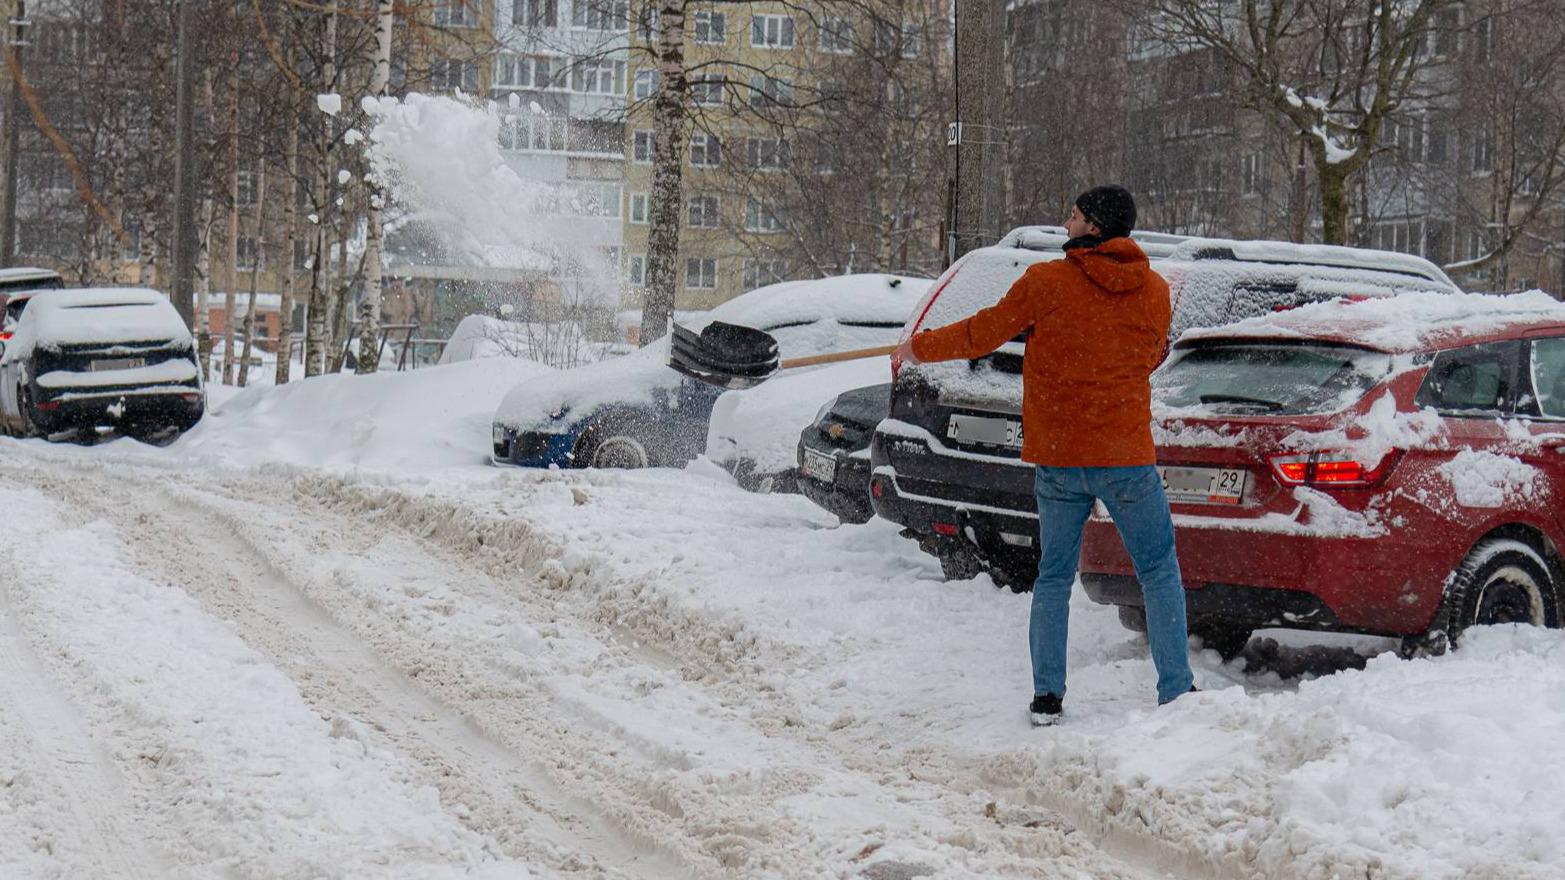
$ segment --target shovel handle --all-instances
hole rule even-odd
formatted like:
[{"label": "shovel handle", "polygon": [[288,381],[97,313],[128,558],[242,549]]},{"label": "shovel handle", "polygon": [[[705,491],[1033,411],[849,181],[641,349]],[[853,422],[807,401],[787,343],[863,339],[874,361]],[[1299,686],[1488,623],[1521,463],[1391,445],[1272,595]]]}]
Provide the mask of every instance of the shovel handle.
[{"label": "shovel handle", "polygon": [[886,346],[815,355],[805,356],[782,360],[778,365],[778,369],[783,369],[832,363],[889,355],[895,351],[897,346]]}]

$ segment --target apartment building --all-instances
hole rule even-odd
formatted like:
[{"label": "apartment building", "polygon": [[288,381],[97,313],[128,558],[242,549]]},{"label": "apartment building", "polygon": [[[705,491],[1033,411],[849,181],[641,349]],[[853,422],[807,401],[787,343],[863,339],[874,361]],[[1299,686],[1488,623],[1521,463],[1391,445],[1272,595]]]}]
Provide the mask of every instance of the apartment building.
[{"label": "apartment building", "polygon": [[[921,2],[833,7],[779,2],[694,5],[686,19],[686,66],[691,82],[692,131],[684,153],[680,254],[676,272],[676,309],[710,308],[745,291],[777,281],[856,271],[899,271],[938,252],[939,187],[927,184],[943,165],[936,135],[949,116],[932,97],[951,76],[944,7]],[[653,124],[650,104],[658,81],[651,53],[632,51],[626,128],[624,232],[628,308],[639,306],[638,290],[644,279],[652,178]],[[638,46],[646,47],[653,28],[638,28]]]}]

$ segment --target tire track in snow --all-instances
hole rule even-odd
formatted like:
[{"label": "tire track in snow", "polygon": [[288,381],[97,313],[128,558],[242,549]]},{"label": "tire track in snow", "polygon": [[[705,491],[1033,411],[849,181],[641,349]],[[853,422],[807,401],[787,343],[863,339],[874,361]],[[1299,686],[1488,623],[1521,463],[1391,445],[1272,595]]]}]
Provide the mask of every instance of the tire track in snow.
[{"label": "tire track in snow", "polygon": [[124,534],[140,534],[145,539],[130,542],[130,559],[145,575],[180,585],[217,617],[231,622],[244,640],[292,679],[306,700],[332,722],[335,735],[357,738],[367,747],[392,749],[417,763],[457,818],[492,841],[506,857],[527,859],[577,877],[680,877],[689,873],[652,847],[618,832],[586,802],[561,792],[544,771],[487,735],[471,718],[433,699],[332,619],[240,534],[230,514],[201,493],[136,482],[128,486],[62,487],[76,508],[110,518]]},{"label": "tire track in snow", "polygon": [[[61,695],[58,686],[48,678],[26,640],[10,598],[9,586],[0,583],[0,701],[7,727],[19,728],[6,734],[26,743],[23,754],[32,766],[23,770],[32,788],[46,790],[44,807],[67,821],[45,831],[69,837],[35,842],[65,863],[70,875],[118,880],[145,880],[174,876],[164,861],[147,850],[147,830],[134,823],[135,812],[111,759],[88,733],[72,705]],[[0,569],[20,576],[11,554],[0,555]],[[9,789],[13,780],[5,780],[4,786]]]}]

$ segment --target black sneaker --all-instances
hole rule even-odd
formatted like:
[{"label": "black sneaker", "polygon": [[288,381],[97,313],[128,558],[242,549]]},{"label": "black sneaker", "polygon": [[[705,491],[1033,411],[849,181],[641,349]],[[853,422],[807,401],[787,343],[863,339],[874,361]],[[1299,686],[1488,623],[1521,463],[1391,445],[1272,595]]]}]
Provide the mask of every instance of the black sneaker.
[{"label": "black sneaker", "polygon": [[1062,712],[1062,698],[1053,694],[1042,694],[1034,697],[1029,706],[1029,711],[1031,722],[1035,727],[1052,726],[1060,720]]}]

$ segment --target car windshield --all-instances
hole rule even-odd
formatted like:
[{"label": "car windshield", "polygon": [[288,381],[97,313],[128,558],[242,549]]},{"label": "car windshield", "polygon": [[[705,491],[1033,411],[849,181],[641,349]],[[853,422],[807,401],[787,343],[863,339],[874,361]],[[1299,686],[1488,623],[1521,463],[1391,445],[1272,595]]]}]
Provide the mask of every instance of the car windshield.
[{"label": "car windshield", "polygon": [[1390,355],[1342,345],[1234,342],[1201,345],[1179,351],[1152,378],[1154,404],[1161,409],[1191,409],[1280,415],[1336,411],[1356,401],[1390,371]]}]

